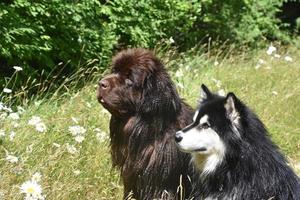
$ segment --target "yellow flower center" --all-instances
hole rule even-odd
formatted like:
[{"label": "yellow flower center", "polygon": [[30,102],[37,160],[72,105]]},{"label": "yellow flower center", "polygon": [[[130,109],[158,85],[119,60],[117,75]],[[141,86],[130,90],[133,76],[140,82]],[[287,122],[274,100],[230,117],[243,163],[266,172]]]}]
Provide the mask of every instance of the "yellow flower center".
[{"label": "yellow flower center", "polygon": [[30,194],[34,193],[35,189],[34,191],[34,188],[28,188],[27,191],[27,193],[31,193]]}]

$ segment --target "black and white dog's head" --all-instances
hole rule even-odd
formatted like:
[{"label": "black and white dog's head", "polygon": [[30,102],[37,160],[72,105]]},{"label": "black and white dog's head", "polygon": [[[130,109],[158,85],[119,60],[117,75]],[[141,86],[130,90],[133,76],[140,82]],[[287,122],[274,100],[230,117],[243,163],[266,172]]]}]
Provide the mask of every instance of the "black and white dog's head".
[{"label": "black and white dog's head", "polygon": [[239,128],[240,124],[239,101],[233,93],[228,93],[226,97],[221,96],[211,93],[205,85],[201,85],[201,93],[200,104],[193,118],[193,123],[176,133],[175,139],[181,151],[187,152],[193,155],[195,165],[204,173],[209,173],[215,170],[218,165],[221,164],[228,150],[227,145],[229,138],[234,139],[234,138],[238,139],[240,137]]}]

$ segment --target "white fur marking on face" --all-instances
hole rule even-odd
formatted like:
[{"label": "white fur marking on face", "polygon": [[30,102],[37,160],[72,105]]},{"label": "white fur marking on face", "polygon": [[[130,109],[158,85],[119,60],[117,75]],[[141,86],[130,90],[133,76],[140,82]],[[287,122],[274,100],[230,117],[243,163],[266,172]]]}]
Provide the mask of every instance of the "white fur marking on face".
[{"label": "white fur marking on face", "polygon": [[197,109],[193,117],[193,121],[195,122],[199,113],[199,109],[198,111]]},{"label": "white fur marking on face", "polygon": [[[226,152],[225,146],[219,135],[211,128],[204,129],[200,128],[201,124],[208,123],[208,119],[209,119],[208,115],[204,115],[200,120],[199,125],[190,129],[186,132],[181,132],[182,140],[178,144],[181,150],[192,154],[194,163],[199,170],[200,170],[202,175],[208,174],[214,171],[216,168],[222,161],[225,155],[225,150]],[[200,149],[206,149],[204,150],[198,150]]]},{"label": "white fur marking on face", "polygon": [[[208,128],[204,129],[199,127],[203,124],[208,123],[209,117],[208,115],[205,115],[200,118],[199,125],[194,127],[190,129],[186,132],[181,132],[182,139],[178,145],[184,151],[192,154],[194,163],[199,170],[200,170],[202,175],[208,174],[214,171],[216,168],[222,161],[225,155],[225,146],[219,135],[212,128]],[[196,113],[193,120],[196,120],[198,113]],[[198,149],[206,149],[202,151]]]},{"label": "white fur marking on face", "polygon": [[[201,175],[206,175],[214,171],[219,164],[223,161],[225,154],[226,149],[224,144],[219,136],[217,135],[214,137],[211,135],[211,143],[207,145],[207,148],[210,147],[210,150],[205,154],[200,153],[196,152],[192,153],[193,157],[193,161],[196,167],[201,171]],[[206,134],[210,134],[212,133],[207,132]],[[216,134],[217,134],[218,133],[213,132]]]},{"label": "white fur marking on face", "polygon": [[204,115],[200,120],[200,124],[199,122],[200,125],[207,123],[208,123],[208,115]]},{"label": "white fur marking on face", "polygon": [[[202,175],[208,174],[214,171],[216,168],[222,161],[225,155],[225,146],[218,133],[213,130],[215,129],[209,128],[204,129],[200,126],[208,122],[209,118],[208,114],[201,117],[198,125],[192,128],[185,132],[180,132],[182,139],[178,144],[181,150],[188,153],[192,153],[194,163],[199,170],[200,170]],[[199,112],[197,110],[194,116],[194,121],[197,119]],[[206,150],[199,150],[204,149]]]}]

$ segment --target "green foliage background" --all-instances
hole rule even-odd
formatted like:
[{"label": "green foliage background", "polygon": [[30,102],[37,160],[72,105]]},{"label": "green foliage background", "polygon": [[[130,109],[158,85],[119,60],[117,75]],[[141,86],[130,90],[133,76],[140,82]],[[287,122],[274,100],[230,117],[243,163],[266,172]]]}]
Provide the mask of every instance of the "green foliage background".
[{"label": "green foliage background", "polygon": [[[275,15],[283,0],[226,0],[222,1],[214,0],[168,0],[164,1],[152,0],[83,0],[79,1],[71,0],[38,0],[34,1],[24,0],[6,0],[0,4],[0,70],[2,77],[10,75],[13,71],[12,66],[19,65],[24,68],[23,76],[35,78],[42,79],[50,75],[56,75],[60,73],[64,75],[72,73],[82,66],[91,67],[88,63],[92,63],[104,71],[114,51],[125,47],[136,46],[153,48],[160,40],[173,38],[177,47],[182,50],[190,48],[206,40],[210,37],[214,40],[225,41],[238,44],[256,45],[267,38],[274,39],[286,39],[286,35],[281,31]],[[18,76],[17,84],[22,82],[22,77]]]}]

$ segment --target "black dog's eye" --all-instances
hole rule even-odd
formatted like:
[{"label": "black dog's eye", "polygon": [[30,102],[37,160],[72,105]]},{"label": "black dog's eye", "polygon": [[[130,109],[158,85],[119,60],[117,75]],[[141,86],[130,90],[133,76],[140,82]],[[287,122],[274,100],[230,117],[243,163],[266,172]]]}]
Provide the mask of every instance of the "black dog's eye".
[{"label": "black dog's eye", "polygon": [[204,129],[206,129],[210,128],[210,125],[208,123],[204,123],[200,126]]},{"label": "black dog's eye", "polygon": [[133,81],[129,79],[125,79],[125,84],[129,87],[131,87],[133,85]]}]

